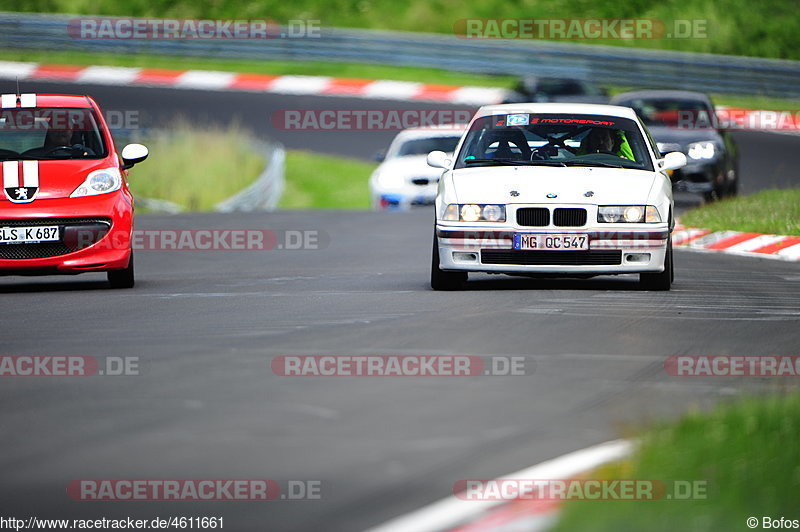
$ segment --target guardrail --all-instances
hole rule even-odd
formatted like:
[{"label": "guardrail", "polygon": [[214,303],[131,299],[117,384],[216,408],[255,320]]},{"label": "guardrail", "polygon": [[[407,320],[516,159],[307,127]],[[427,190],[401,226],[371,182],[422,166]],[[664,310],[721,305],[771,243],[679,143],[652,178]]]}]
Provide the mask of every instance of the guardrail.
[{"label": "guardrail", "polygon": [[[266,162],[266,167],[252,184],[213,206],[215,212],[237,212],[272,211],[276,209],[284,190],[285,178],[285,150],[282,144],[276,143],[265,143],[255,142],[254,147],[258,152],[263,154]],[[151,212],[170,214],[176,214],[186,211],[183,206],[167,200],[136,196],[135,200],[137,205]]]},{"label": "guardrail", "polygon": [[0,46],[9,49],[73,50],[109,53],[136,53],[242,59],[359,62],[406,66],[429,67],[477,73],[512,75],[530,74],[580,77],[600,83],[651,88],[672,88],[724,93],[757,94],[780,97],[800,97],[800,62],[753,58],[537,41],[482,40],[464,39],[449,35],[323,28],[317,38],[279,38],[260,40],[93,40],[72,38],[66,29],[75,16],[0,13]]},{"label": "guardrail", "polygon": [[215,205],[214,210],[220,212],[234,212],[271,211],[276,209],[283,192],[285,180],[285,149],[281,144],[275,143],[260,147],[267,160],[267,166],[254,183],[227,199]]}]

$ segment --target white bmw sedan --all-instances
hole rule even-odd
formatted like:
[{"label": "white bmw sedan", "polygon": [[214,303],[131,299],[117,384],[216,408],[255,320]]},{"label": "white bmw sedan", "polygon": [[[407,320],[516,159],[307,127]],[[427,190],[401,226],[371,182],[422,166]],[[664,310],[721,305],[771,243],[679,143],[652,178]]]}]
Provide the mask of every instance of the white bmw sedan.
[{"label": "white bmw sedan", "polygon": [[666,172],[686,165],[686,155],[676,152],[660,157],[657,145],[631,108],[604,105],[551,103],[484,106],[476,113],[452,158],[440,150],[429,153],[428,164],[444,170],[435,201],[436,216],[431,267],[431,288],[438,290],[459,289],[467,279],[469,271],[526,275],[588,276],[614,274],[639,274],[642,287],[649,290],[669,290],[673,279],[671,232],[674,223],[671,184]]},{"label": "white bmw sedan", "polygon": [[434,169],[426,164],[426,157],[430,151],[443,151],[451,156],[466,127],[464,124],[449,125],[407,129],[400,132],[392,142],[385,156],[381,156],[382,162],[371,175],[369,182],[373,210],[406,210],[413,206],[432,205],[436,195],[441,169]]}]

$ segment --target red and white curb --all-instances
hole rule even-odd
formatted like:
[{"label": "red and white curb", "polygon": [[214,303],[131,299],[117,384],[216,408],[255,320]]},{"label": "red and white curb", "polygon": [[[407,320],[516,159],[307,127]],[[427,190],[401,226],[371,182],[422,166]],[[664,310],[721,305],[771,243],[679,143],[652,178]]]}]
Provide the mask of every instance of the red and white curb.
[{"label": "red and white curb", "polygon": [[[384,80],[371,80],[322,76],[290,75],[280,76],[205,70],[178,70],[128,67],[60,65],[29,62],[0,61],[0,79],[32,81],[36,80],[123,86],[159,87],[219,91],[237,91],[303,95],[341,96],[371,99],[430,102],[480,106],[502,102],[507,90],[501,88],[431,84],[416,82]],[[800,112],[752,110],[718,105],[718,118],[728,124],[727,129],[743,129],[795,134],[800,133]]]},{"label": "red and white curb", "polygon": [[707,229],[689,228],[677,224],[672,234],[673,245],[695,251],[718,252],[746,256],[792,261],[800,261],[800,236],[791,236],[732,231],[723,231],[713,232]]},{"label": "red and white curb", "polygon": [[[507,532],[524,530],[528,532],[542,532],[551,526],[557,518],[558,505],[551,501],[468,501],[452,495],[444,499],[366,531],[367,532]],[[574,478],[607,463],[621,460],[629,456],[633,448],[633,443],[626,440],[615,440],[567,454],[497,479],[498,481],[518,479],[565,479]]]},{"label": "red and white curb", "polygon": [[[124,67],[53,65],[25,62],[0,61],[0,79],[27,81],[61,81],[77,83],[123,86],[139,86],[220,91],[240,91],[284,94],[342,96],[375,99],[438,102],[468,105],[483,105],[501,102],[505,93],[505,89],[481,87],[440,85],[413,82],[291,75],[280,76],[200,70],[172,70]],[[27,92],[35,92],[35,87],[27,87]]]}]

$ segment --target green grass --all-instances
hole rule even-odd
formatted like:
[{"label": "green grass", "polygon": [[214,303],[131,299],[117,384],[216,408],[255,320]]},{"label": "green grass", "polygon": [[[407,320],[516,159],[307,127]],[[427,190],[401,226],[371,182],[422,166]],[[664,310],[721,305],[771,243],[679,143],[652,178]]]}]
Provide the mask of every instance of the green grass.
[{"label": "green grass", "polygon": [[708,20],[706,37],[675,39],[600,40],[582,41],[591,43],[792,59],[800,59],[800,32],[796,31],[800,15],[796,0],[763,0],[755,4],[747,0],[723,0],[713,3],[702,0],[665,0],[658,2],[643,0],[520,0],[512,2],[505,0],[359,0],[297,0],[286,2],[276,0],[195,2],[191,0],[34,0],[0,0],[0,10],[83,14],[186,18],[272,19],[284,23],[290,20],[320,20],[323,26],[330,26],[449,33],[453,33],[457,20],[468,18],[522,18],[527,19],[586,18],[657,19],[670,25],[673,20]]},{"label": "green grass", "polygon": [[370,207],[370,199],[368,187],[368,178],[377,165],[356,160],[333,156],[315,154],[303,151],[288,151],[286,161],[286,186],[279,207],[290,209],[366,209]]},{"label": "green grass", "polygon": [[681,216],[681,223],[687,226],[717,230],[732,230],[772,234],[800,236],[800,188],[767,190],[750,195],[728,199],[704,205]]},{"label": "green grass", "polygon": [[692,412],[676,423],[655,428],[643,435],[641,447],[632,460],[604,468],[590,476],[605,478],[662,480],[670,484],[675,480],[706,482],[707,496],[705,500],[607,501],[568,501],[555,532],[591,531],[596,532],[714,532],[747,530],[746,521],[749,516],[799,519],[797,495],[800,491],[800,445],[795,444],[800,437],[800,395],[796,393],[766,398],[750,398],[720,406],[708,413]]},{"label": "green grass", "polygon": [[[150,137],[135,140],[149,146],[150,157],[132,170],[129,179],[132,191],[137,196],[172,201],[190,211],[211,211],[214,205],[251,184],[264,168],[265,158],[252,148],[250,135],[234,125],[226,129],[217,128],[197,129],[185,123],[178,123],[173,131],[152,133]],[[300,151],[287,151],[285,174],[285,187],[279,208],[296,209],[369,209],[368,179],[376,164],[346,158]]]},{"label": "green grass", "polygon": [[251,147],[251,136],[234,126],[228,129],[209,128],[201,130],[194,129],[188,125],[179,123],[173,131],[161,133],[139,140],[151,150],[149,158],[132,169],[129,178],[130,185],[134,194],[144,197],[172,201],[191,211],[211,210],[213,205],[230,196],[252,183],[265,167],[265,158]]}]

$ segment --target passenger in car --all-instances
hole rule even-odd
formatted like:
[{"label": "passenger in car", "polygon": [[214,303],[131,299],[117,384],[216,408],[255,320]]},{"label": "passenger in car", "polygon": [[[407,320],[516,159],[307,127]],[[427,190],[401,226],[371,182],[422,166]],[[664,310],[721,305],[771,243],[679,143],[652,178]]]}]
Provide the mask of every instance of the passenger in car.
[{"label": "passenger in car", "polygon": [[616,155],[620,157],[635,161],[635,157],[623,131],[603,128],[594,128],[590,132],[582,141],[579,149],[577,155],[586,155],[596,153],[604,153]]}]

